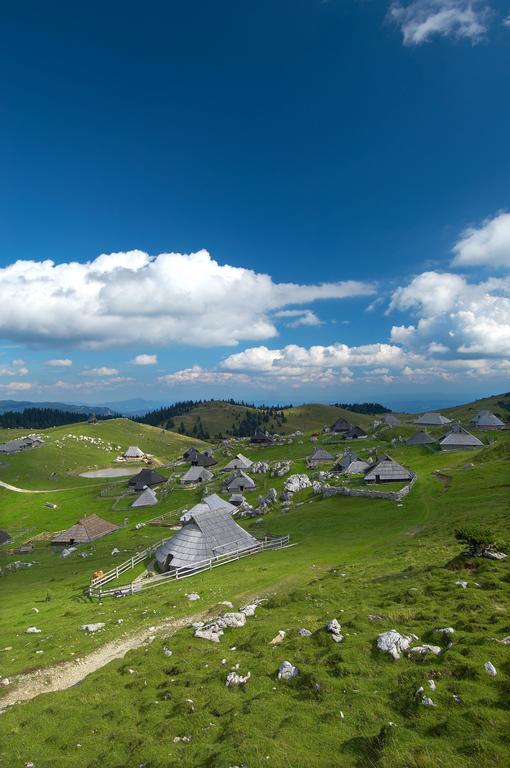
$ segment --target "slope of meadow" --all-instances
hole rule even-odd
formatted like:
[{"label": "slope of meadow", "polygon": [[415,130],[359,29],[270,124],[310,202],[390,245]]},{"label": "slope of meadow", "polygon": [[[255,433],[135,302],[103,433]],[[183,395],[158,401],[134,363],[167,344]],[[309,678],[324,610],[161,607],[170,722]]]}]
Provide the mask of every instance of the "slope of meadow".
[{"label": "slope of meadow", "polygon": [[[268,598],[242,629],[228,629],[218,646],[193,637],[190,627],[135,650],[86,678],[78,687],[42,696],[3,712],[0,760],[4,766],[66,767],[145,768],[250,766],[421,768],[506,766],[508,753],[509,648],[497,642],[510,633],[508,563],[458,558],[461,548],[452,535],[456,526],[481,522],[502,538],[508,535],[508,457],[510,434],[491,435],[497,444],[474,454],[446,454],[423,448],[390,447],[393,457],[416,470],[419,482],[401,505],[389,501],[341,497],[322,499],[307,489],[296,496],[288,513],[277,506],[259,522],[243,521],[256,535],[289,533],[297,546],[248,558],[200,575],[120,600],[89,601],[82,593],[94,569],[106,569],[166,534],[161,528],[134,526],[162,513],[169,523],[177,521],[181,510],[200,500],[202,490],[182,490],[176,481],[182,465],[163,470],[170,478],[167,491],[157,508],[131,510],[123,481],[114,487],[93,481],[59,495],[57,511],[42,508],[46,496],[28,496],[0,490],[2,509],[10,526],[32,527],[35,532],[53,531],[75,519],[79,510],[94,511],[122,525],[120,530],[64,560],[42,540],[31,555],[3,555],[1,564],[16,559],[36,564],[1,578],[2,638],[0,673],[15,682],[16,673],[83,656],[108,641],[167,620],[197,613],[219,614],[226,599],[237,607],[253,597]],[[393,628],[442,647],[440,656],[394,661],[374,648],[378,633]],[[220,468],[237,449],[254,459],[292,459],[292,472],[305,471],[305,457],[313,448],[307,436],[291,444],[256,449],[240,442],[235,449],[216,451]],[[252,675],[246,686],[230,690],[225,685],[226,674],[234,666]],[[272,486],[280,491],[285,479],[259,475],[250,501]],[[296,665],[301,673],[293,681],[277,681],[278,666],[285,659]],[[334,617],[341,621],[345,641],[336,645],[323,627]],[[371,447],[388,450],[387,434],[397,430],[354,446],[363,456]],[[105,630],[92,636],[78,630],[81,623],[105,621]],[[434,629],[452,626],[455,630],[451,649]],[[436,706],[426,708],[414,695],[422,685]],[[488,676],[483,666],[489,660],[497,667],[497,677]],[[280,629],[287,633],[281,644],[269,644]],[[184,594],[198,591],[201,601],[190,603]],[[42,629],[38,635],[24,634],[30,624]],[[209,489],[221,491],[219,472]],[[313,632],[309,638],[298,635],[301,626]],[[122,550],[117,560],[111,553],[114,546]],[[326,434],[319,442],[332,447]],[[469,582],[465,590],[456,581]]]}]

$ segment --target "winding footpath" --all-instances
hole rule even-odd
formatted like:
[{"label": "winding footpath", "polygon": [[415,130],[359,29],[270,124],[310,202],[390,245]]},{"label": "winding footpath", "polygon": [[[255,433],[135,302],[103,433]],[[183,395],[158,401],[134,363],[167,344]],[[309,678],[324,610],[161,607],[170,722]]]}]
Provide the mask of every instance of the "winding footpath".
[{"label": "winding footpath", "polygon": [[151,643],[158,635],[171,636],[178,630],[204,618],[206,611],[177,619],[168,619],[158,625],[143,629],[122,638],[107,643],[103,646],[87,655],[76,659],[15,677],[6,694],[0,697],[0,713],[4,712],[7,708],[25,701],[31,700],[42,694],[61,691],[69,688],[79,683],[89,675],[105,666],[114,660],[124,657],[126,653]]}]

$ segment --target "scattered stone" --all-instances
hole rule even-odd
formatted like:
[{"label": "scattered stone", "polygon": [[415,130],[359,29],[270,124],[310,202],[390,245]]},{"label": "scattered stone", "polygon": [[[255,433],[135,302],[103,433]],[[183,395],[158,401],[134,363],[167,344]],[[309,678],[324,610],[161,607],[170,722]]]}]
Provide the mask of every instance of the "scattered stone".
[{"label": "scattered stone", "polygon": [[191,601],[195,601],[200,599],[200,597],[197,592],[193,592],[191,593],[185,595],[185,596],[187,599]]},{"label": "scattered stone", "polygon": [[305,628],[300,628],[298,634],[302,637],[308,637],[312,635],[312,632],[309,630]]},{"label": "scattered stone", "polygon": [[181,742],[186,743],[190,743],[191,741],[191,736],[184,735],[186,736],[177,736],[173,738],[174,743],[179,743]]},{"label": "scattered stone", "polygon": [[500,561],[506,559],[507,555],[505,554],[506,553],[489,550],[484,550],[481,556],[485,558],[496,560]]},{"label": "scattered stone", "polygon": [[25,631],[26,634],[36,634],[41,633],[41,630],[38,628],[34,626],[30,626],[32,627],[28,627]]},{"label": "scattered stone", "polygon": [[431,653],[437,656],[441,653],[441,647],[427,644],[423,645],[414,647],[409,649],[409,653],[414,653],[424,655],[428,653]]},{"label": "scattered stone", "polygon": [[462,702],[461,698],[459,695],[455,694],[453,694],[453,699],[456,704],[461,704]]},{"label": "scattered stone", "polygon": [[255,615],[256,609],[258,604],[256,603],[252,603],[240,608],[240,612],[246,616],[247,617],[251,617]]},{"label": "scattered stone", "polygon": [[196,637],[214,642],[219,643],[221,637],[224,633],[222,628],[218,626],[218,624],[214,622],[211,623],[196,629],[194,635]]},{"label": "scattered stone", "polygon": [[377,639],[377,648],[388,653],[396,660],[400,659],[401,653],[407,650],[411,644],[413,638],[411,636],[403,635],[393,629],[380,634]]},{"label": "scattered stone", "polygon": [[35,607],[31,609],[31,612],[34,613],[38,614],[40,610]]},{"label": "scattered stone", "polygon": [[282,630],[279,630],[276,636],[270,641],[270,645],[274,646],[281,643],[285,637],[286,636],[286,632]]},{"label": "scattered stone", "polygon": [[434,680],[433,679],[429,679],[428,682],[428,684],[432,691],[435,691],[436,689],[436,684]]},{"label": "scattered stone", "polygon": [[497,675],[497,671],[493,664],[489,661],[488,661],[484,664],[484,668],[487,673],[491,676],[495,677]]},{"label": "scattered stone", "polygon": [[173,652],[170,649],[165,646],[163,649],[163,653],[165,657],[171,657]]},{"label": "scattered stone", "polygon": [[228,673],[226,680],[226,685],[228,688],[246,684],[249,680],[252,674],[249,672],[244,676],[238,674],[237,672],[232,671]]},{"label": "scattered stone", "polygon": [[383,621],[383,617],[379,615],[375,614],[369,614],[368,617],[369,621],[373,622],[374,623]]},{"label": "scattered stone", "polygon": [[421,703],[426,706],[435,707],[436,705],[431,698],[427,696],[423,696],[421,700]]},{"label": "scattered stone", "polygon": [[68,548],[63,548],[61,552],[61,557],[63,558],[67,558],[72,554],[78,549],[75,547],[66,547]]},{"label": "scattered stone", "polygon": [[81,631],[91,632],[95,632],[100,630],[104,628],[105,627],[105,623],[100,622],[96,623],[86,624],[79,627]]},{"label": "scattered stone", "polygon": [[307,474],[296,474],[290,476],[286,481],[284,485],[284,490],[288,492],[293,493],[303,490],[312,486],[312,484]]},{"label": "scattered stone", "polygon": [[120,550],[116,547],[115,546],[112,550],[111,555],[113,556],[119,554],[120,554]]},{"label": "scattered stone", "polygon": [[246,623],[246,615],[242,612],[230,612],[223,615],[216,620],[216,625],[223,629],[227,627],[234,628],[238,628],[244,626]]},{"label": "scattered stone", "polygon": [[497,641],[504,645],[510,645],[510,635],[502,639],[503,640]]},{"label": "scattered stone", "polygon": [[326,629],[331,635],[333,640],[338,643],[343,641],[344,637],[341,631],[341,626],[337,619],[332,619],[327,625]]},{"label": "scattered stone", "polygon": [[439,633],[445,635],[452,635],[455,633],[455,629],[451,627],[447,627],[443,628],[439,628],[434,630],[435,633]]},{"label": "scattered stone", "polygon": [[458,581],[454,583],[456,584],[454,585],[460,586],[464,589],[466,589],[468,585],[468,582],[464,581]]},{"label": "scattered stone", "polygon": [[224,601],[220,604],[231,609],[234,607],[232,602],[228,601]]},{"label": "scattered stone", "polygon": [[10,685],[10,681],[9,678],[5,677],[0,679],[0,687],[6,687]]},{"label": "scattered stone", "polygon": [[297,668],[288,661],[283,661],[280,665],[278,672],[278,680],[288,680],[298,676],[299,672]]}]

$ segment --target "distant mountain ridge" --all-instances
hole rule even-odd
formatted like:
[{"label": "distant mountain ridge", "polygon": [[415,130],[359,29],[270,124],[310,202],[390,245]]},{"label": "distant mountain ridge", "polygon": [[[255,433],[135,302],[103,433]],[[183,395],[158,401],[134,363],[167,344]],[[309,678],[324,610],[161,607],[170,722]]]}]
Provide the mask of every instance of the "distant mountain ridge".
[{"label": "distant mountain ridge", "polygon": [[8,412],[19,412],[32,408],[57,410],[66,412],[90,415],[94,413],[98,416],[112,416],[117,412],[106,406],[93,406],[55,402],[36,402],[30,401],[0,400],[0,414]]}]

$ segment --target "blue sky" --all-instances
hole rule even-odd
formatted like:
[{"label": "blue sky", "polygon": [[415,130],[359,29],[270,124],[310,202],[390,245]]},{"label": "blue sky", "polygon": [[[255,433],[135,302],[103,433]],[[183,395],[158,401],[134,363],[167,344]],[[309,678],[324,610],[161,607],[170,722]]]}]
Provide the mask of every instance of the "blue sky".
[{"label": "blue sky", "polygon": [[81,7],[48,1],[4,9],[0,53],[0,398],[96,402],[138,397],[157,400],[225,396],[269,401],[434,399],[451,401],[508,389],[510,368],[510,0],[328,0],[170,2],[90,2]]}]

